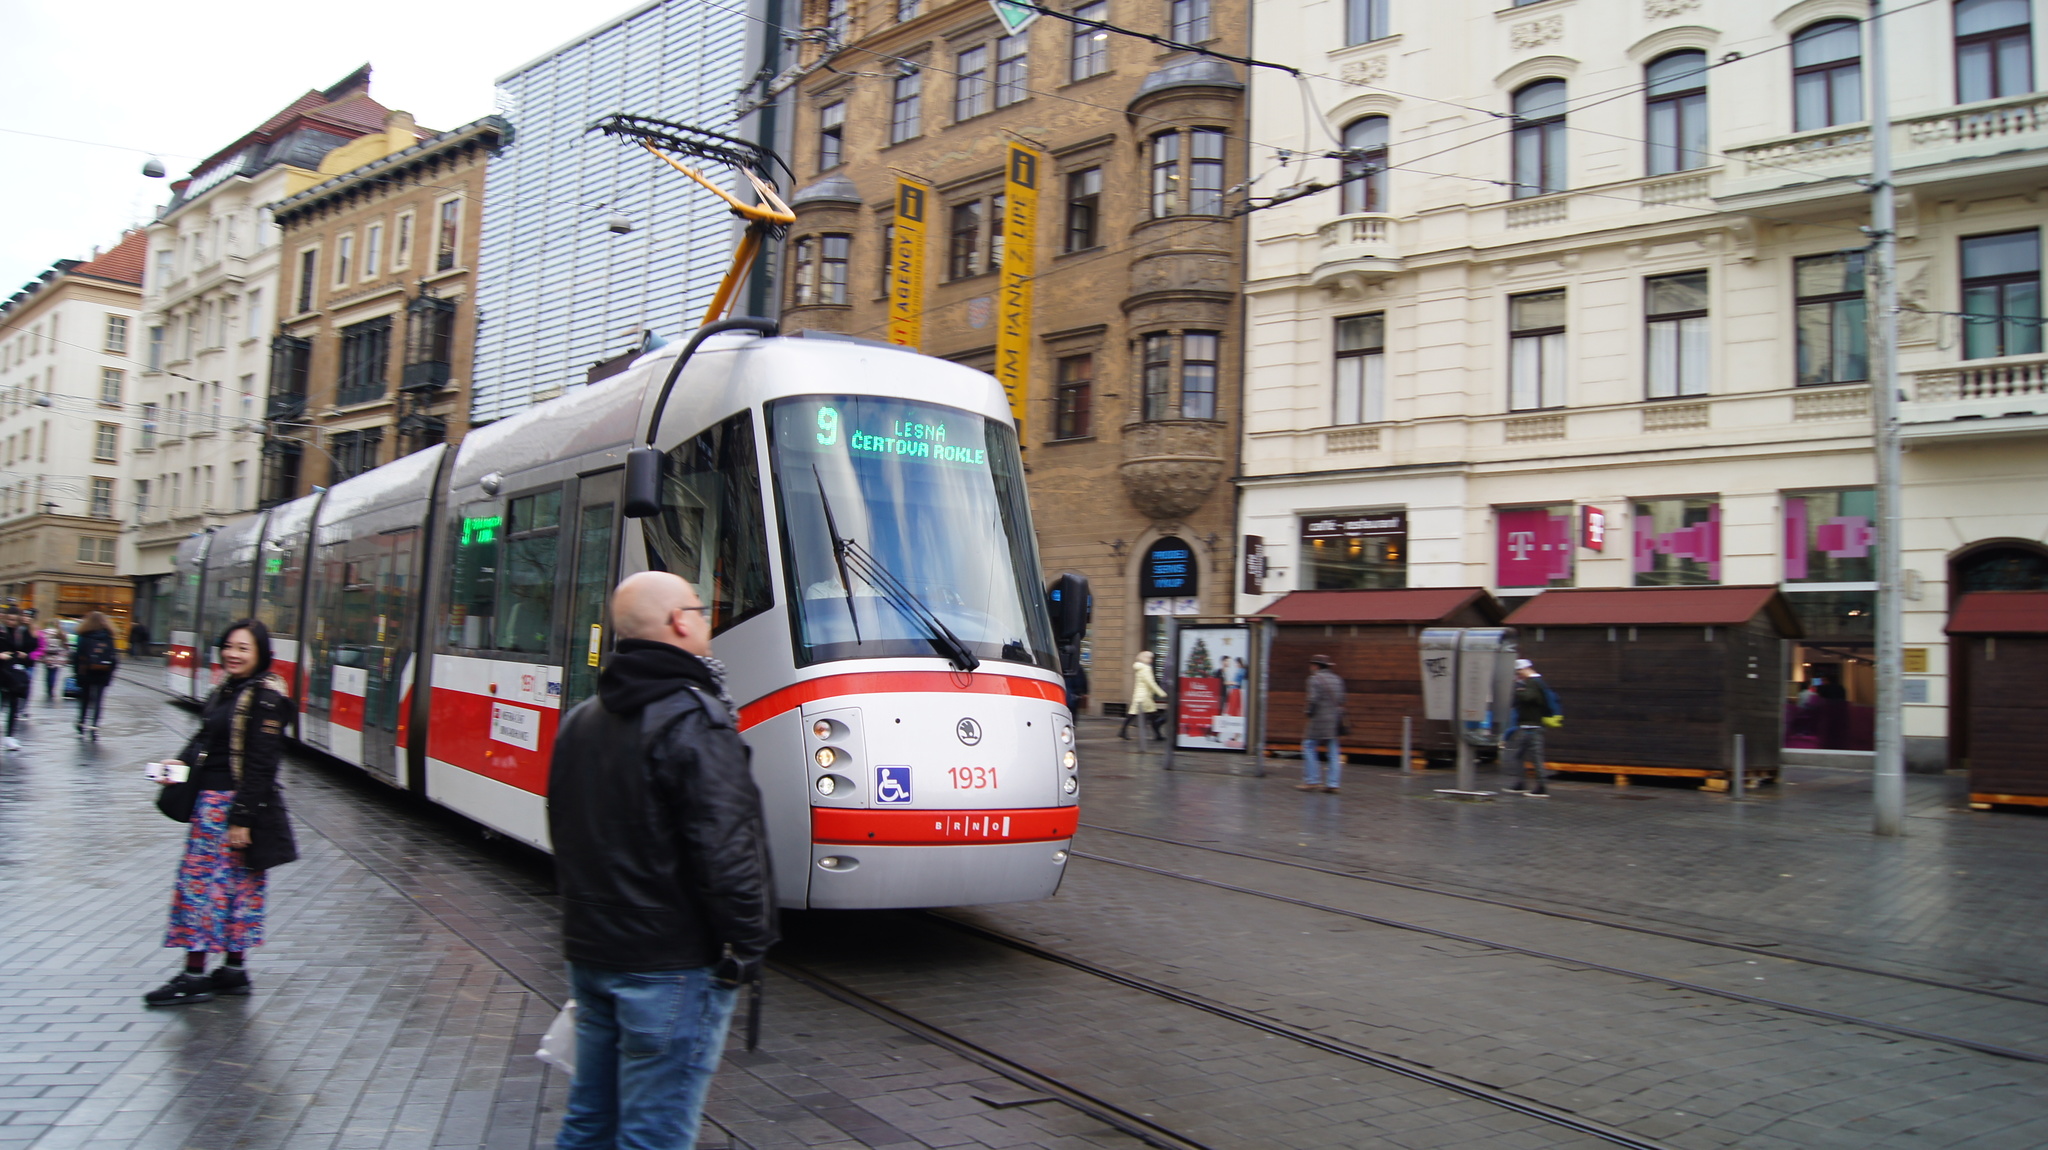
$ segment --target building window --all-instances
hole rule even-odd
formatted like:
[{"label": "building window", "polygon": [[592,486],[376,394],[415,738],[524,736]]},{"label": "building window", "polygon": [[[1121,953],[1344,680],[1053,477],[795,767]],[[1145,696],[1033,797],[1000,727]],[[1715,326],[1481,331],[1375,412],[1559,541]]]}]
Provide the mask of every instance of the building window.
[{"label": "building window", "polygon": [[236,461],[231,466],[231,492],[233,501],[229,509],[239,511],[246,506],[244,502],[246,482],[246,461]]},{"label": "building window", "polygon": [[815,303],[815,287],[816,237],[804,236],[798,238],[792,246],[792,265],[791,280],[794,290],[793,306],[806,306]]},{"label": "building window", "polygon": [[821,171],[839,166],[843,161],[843,141],[846,104],[841,100],[827,105],[820,109],[819,118],[818,166]]},{"label": "building window", "polygon": [[1795,34],[1792,47],[1794,71],[1795,130],[1804,131],[1857,122],[1863,120],[1860,48],[1860,27],[1856,21],[1843,19],[1817,23]]},{"label": "building window", "polygon": [[955,281],[977,275],[977,249],[980,241],[981,219],[981,201],[975,200],[955,205],[950,209],[948,278]]},{"label": "building window", "polygon": [[1346,18],[1345,41],[1346,45],[1357,45],[1389,36],[1388,0],[1346,0],[1345,11]]},{"label": "building window", "polygon": [[1059,358],[1057,369],[1055,437],[1062,440],[1088,437],[1091,433],[1092,389],[1094,378],[1094,358],[1092,353]]},{"label": "building window", "polygon": [[388,389],[386,376],[391,318],[385,316],[341,329],[342,344],[336,402],[341,407],[385,399]]},{"label": "building window", "polygon": [[95,518],[112,518],[115,489],[115,480],[111,478],[96,478],[91,481],[90,507],[89,514]]},{"label": "building window", "polygon": [[140,449],[148,450],[156,448],[160,406],[155,403],[144,403],[142,407],[142,419],[140,431]]},{"label": "building window", "polygon": [[1784,528],[1784,580],[1788,583],[1846,583],[1869,582],[1876,580],[1874,553],[1877,522],[1874,488],[1785,493]]},{"label": "building window", "polygon": [[1162,420],[1169,417],[1171,399],[1172,365],[1172,337],[1164,332],[1143,336],[1142,381],[1143,385],[1141,418],[1146,421]]},{"label": "building window", "polygon": [[1216,333],[1188,332],[1182,336],[1181,417],[1192,420],[1209,420],[1216,418],[1218,348],[1219,338]]},{"label": "building window", "polygon": [[1666,54],[1651,63],[1646,70],[1646,83],[1649,175],[1658,175],[1700,168],[1708,164],[1706,82],[1708,65],[1704,51],[1688,50]]},{"label": "building window", "polygon": [[396,270],[407,268],[410,262],[415,215],[411,212],[406,212],[397,217],[392,267]]},{"label": "building window", "polygon": [[1563,191],[1566,185],[1566,121],[1567,87],[1562,80],[1549,79],[1532,83],[1517,91],[1513,98],[1513,124],[1512,134],[1514,198],[1524,198]]},{"label": "building window", "polygon": [[1211,38],[1209,0],[1170,0],[1170,39],[1185,44],[1199,43]]},{"label": "building window", "polygon": [[371,224],[366,231],[366,241],[363,256],[363,275],[365,279],[374,278],[380,274],[380,267],[384,237],[384,224]]},{"label": "building window", "polygon": [[149,371],[160,371],[163,367],[165,346],[167,341],[166,327],[162,326],[152,326],[149,330],[149,341],[146,364]]},{"label": "building window", "polygon": [[885,222],[881,224],[879,253],[880,257],[877,261],[878,280],[876,287],[877,298],[886,298],[890,293],[894,268],[894,230],[893,223]]},{"label": "building window", "polygon": [[902,23],[914,20],[920,13],[920,0],[896,0],[895,10],[897,22]]},{"label": "building window", "polygon": [[1399,508],[1301,517],[1300,522],[1300,561],[1299,590],[1324,590],[1400,589],[1406,587],[1406,511]]},{"label": "building window", "polygon": [[175,255],[171,250],[166,249],[156,253],[154,282],[151,286],[160,293],[176,274]]},{"label": "building window", "polygon": [[103,346],[104,351],[114,354],[126,354],[128,346],[129,319],[124,316],[108,314],[106,318]]},{"label": "building window", "polygon": [[96,427],[94,457],[96,461],[115,461],[118,457],[119,424],[100,421]]},{"label": "building window", "polygon": [[337,483],[376,468],[384,428],[370,428],[357,431],[336,433],[331,437],[331,448],[334,459],[331,482]]},{"label": "building window", "polygon": [[1867,380],[1866,309],[1863,251],[1850,251],[1795,259],[1797,383],[1802,386]]},{"label": "building window", "polygon": [[1153,136],[1151,142],[1151,169],[1150,212],[1151,218],[1164,218],[1178,213],[1180,196],[1180,138],[1179,133],[1170,131]]},{"label": "building window", "polygon": [[1219,129],[1197,128],[1191,132],[1190,149],[1190,213],[1201,215],[1221,215],[1224,207],[1224,152],[1226,133]]},{"label": "building window", "polygon": [[1721,517],[1718,497],[1634,501],[1632,522],[1634,586],[1708,585],[1721,583]]},{"label": "building window", "polygon": [[1388,161],[1389,119],[1384,116],[1367,116],[1346,126],[1343,133],[1343,145],[1347,154],[1341,165],[1340,213],[1385,213],[1385,171]]},{"label": "building window", "polygon": [[1565,364],[1566,292],[1559,290],[1510,297],[1510,411],[1522,411],[1556,407],[1564,405]]},{"label": "building window", "polygon": [[453,199],[440,203],[438,213],[436,271],[450,270],[456,266],[458,249],[460,200]]},{"label": "building window", "polygon": [[78,540],[77,561],[81,563],[112,565],[115,561],[115,539],[110,537],[80,536]]},{"label": "building window", "polygon": [[1503,588],[1527,588],[1570,587],[1574,582],[1573,506],[1563,505],[1498,509],[1496,513],[1497,531],[1497,586]]},{"label": "building window", "polygon": [[1384,314],[1337,318],[1335,336],[1335,377],[1333,422],[1338,425],[1378,422],[1385,420],[1384,343]]},{"label": "building window", "polygon": [[[1070,57],[1070,75],[1074,82],[1106,73],[1108,69],[1108,47],[1109,33],[1104,29],[1075,23],[1071,34]],[[1074,10],[1074,16],[1082,20],[1106,24],[1108,12],[1106,0],[1084,5]]]},{"label": "building window", "polygon": [[995,103],[997,107],[1005,107],[1022,101],[1026,97],[1029,76],[1028,57],[1028,30],[999,38],[996,43],[997,66],[996,71]]},{"label": "building window", "polygon": [[1708,389],[1709,335],[1707,273],[1697,272],[1646,279],[1647,359],[1647,397],[1656,399],[1707,394]]},{"label": "building window", "polygon": [[956,121],[962,121],[986,113],[989,109],[988,46],[980,45],[960,52],[957,57],[953,115]]},{"label": "building window", "polygon": [[987,261],[985,266],[990,274],[1000,274],[1004,247],[1005,198],[1002,194],[991,195],[989,202],[989,225],[987,235]]},{"label": "building window", "polygon": [[334,271],[335,275],[335,284],[337,288],[346,287],[350,281],[353,265],[355,237],[351,234],[338,237]]},{"label": "building window", "polygon": [[300,257],[296,311],[301,315],[313,310],[318,251],[314,249],[301,252]]},{"label": "building window", "polygon": [[102,368],[99,401],[103,405],[117,406],[122,403],[126,373],[120,369]]},{"label": "building window", "polygon": [[2030,3],[2026,0],[1960,0],[1954,7],[1957,102],[1966,103],[2023,94],[2033,91]]},{"label": "building window", "polygon": [[824,304],[842,305],[848,303],[847,282],[851,236],[844,234],[826,234],[821,237],[817,302]]},{"label": "building window", "polygon": [[899,143],[917,137],[921,131],[921,96],[922,82],[921,73],[915,65],[906,63],[904,74],[898,76],[893,82],[890,135],[890,143]]},{"label": "building window", "polygon": [[137,522],[146,522],[149,518],[152,487],[150,480],[138,480],[136,484],[136,496]]},{"label": "building window", "polygon": [[1080,251],[1096,247],[1100,241],[1098,232],[1099,210],[1103,174],[1098,166],[1068,174],[1067,183],[1066,226],[1066,250],[1070,252]]},{"label": "building window", "polygon": [[1962,280],[1964,357],[1969,359],[2038,353],[2042,350],[2039,240],[2036,230],[2029,230],[1962,239]]},{"label": "building window", "polygon": [[849,25],[849,0],[826,0],[826,10],[825,25],[830,45],[837,46],[845,44]]}]

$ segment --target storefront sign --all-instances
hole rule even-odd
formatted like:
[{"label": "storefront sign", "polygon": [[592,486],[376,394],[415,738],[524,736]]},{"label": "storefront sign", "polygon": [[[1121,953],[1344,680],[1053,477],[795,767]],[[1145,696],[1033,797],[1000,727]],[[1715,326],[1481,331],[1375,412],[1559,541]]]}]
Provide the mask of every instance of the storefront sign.
[{"label": "storefront sign", "polygon": [[1498,587],[1542,587],[1571,578],[1573,546],[1569,506],[1508,509],[1498,511],[1497,561]]},{"label": "storefront sign", "polygon": [[1177,537],[1165,537],[1155,542],[1147,549],[1141,565],[1140,594],[1143,599],[1194,597],[1198,595],[1198,573],[1191,546]]},{"label": "storefront sign", "polygon": [[1302,521],[1302,539],[1309,541],[1320,539],[1336,539],[1390,535],[1405,536],[1407,532],[1405,510],[1370,512],[1335,516],[1305,517]]},{"label": "storefront sign", "polygon": [[925,271],[925,231],[929,189],[924,185],[907,180],[898,180],[893,220],[888,316],[888,342],[916,350],[921,342]]},{"label": "storefront sign", "polygon": [[998,319],[995,376],[1004,387],[1021,440],[1024,436],[1029,380],[1029,352],[1032,324],[1032,289],[1035,268],[1036,202],[1042,156],[1032,149],[1013,143],[1008,144],[1002,227],[1003,236],[997,305]]},{"label": "storefront sign", "polygon": [[1581,530],[1580,545],[1592,551],[1603,551],[1607,532],[1607,516],[1603,509],[1590,506],[1581,507]]},{"label": "storefront sign", "polygon": [[1246,535],[1244,539],[1243,550],[1243,593],[1249,595],[1263,595],[1263,583],[1266,573],[1266,552],[1262,536]]}]

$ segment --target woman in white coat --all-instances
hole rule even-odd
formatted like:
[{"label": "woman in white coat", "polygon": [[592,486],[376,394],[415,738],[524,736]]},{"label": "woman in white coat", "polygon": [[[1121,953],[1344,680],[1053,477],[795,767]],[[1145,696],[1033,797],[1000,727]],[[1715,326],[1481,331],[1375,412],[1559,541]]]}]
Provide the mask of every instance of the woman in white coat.
[{"label": "woman in white coat", "polygon": [[1120,737],[1128,740],[1130,724],[1140,715],[1144,715],[1155,739],[1160,737],[1164,713],[1157,705],[1167,697],[1153,673],[1154,654],[1149,650],[1139,653],[1133,666],[1134,682],[1130,705],[1119,733]]}]

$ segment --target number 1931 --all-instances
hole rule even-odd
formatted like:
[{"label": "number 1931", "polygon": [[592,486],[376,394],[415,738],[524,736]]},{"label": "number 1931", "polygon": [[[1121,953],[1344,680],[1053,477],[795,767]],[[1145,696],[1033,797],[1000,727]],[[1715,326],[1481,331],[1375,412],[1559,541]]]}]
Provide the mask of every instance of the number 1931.
[{"label": "number 1931", "polygon": [[998,786],[995,767],[958,767],[949,769],[948,773],[955,789],[993,789]]}]

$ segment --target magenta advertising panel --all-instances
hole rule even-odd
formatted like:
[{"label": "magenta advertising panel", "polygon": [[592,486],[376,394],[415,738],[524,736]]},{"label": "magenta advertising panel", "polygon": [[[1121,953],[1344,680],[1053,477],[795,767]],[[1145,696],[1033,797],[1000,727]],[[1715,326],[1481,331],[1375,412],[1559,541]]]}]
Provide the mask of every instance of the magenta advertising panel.
[{"label": "magenta advertising panel", "polygon": [[1498,510],[1497,555],[1498,585],[1502,587],[1543,587],[1568,583],[1572,576],[1573,530],[1571,506]]},{"label": "magenta advertising panel", "polygon": [[1785,500],[1785,577],[1787,581],[1859,581],[1872,579],[1871,553],[1875,543],[1874,493],[1868,489],[1788,494]]},{"label": "magenta advertising panel", "polygon": [[[1665,556],[1703,566],[1707,581],[1718,583],[1721,579],[1721,516],[1718,500],[1703,507],[1690,506],[1707,501],[1687,500],[1667,500],[1640,504],[1635,526],[1634,569],[1639,574],[1657,570],[1657,556]],[[1692,521],[1660,531],[1655,519],[1643,510],[1660,504],[1682,506],[1673,517]]]}]

